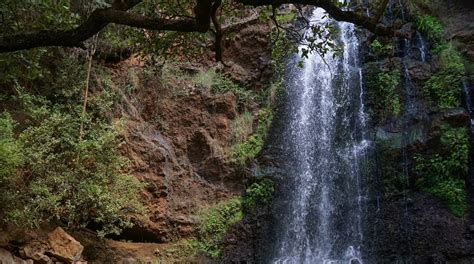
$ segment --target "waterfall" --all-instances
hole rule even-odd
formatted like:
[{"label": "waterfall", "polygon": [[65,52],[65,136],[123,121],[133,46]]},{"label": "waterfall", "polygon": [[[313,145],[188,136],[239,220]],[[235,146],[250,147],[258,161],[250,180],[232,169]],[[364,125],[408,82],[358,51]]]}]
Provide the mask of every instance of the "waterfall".
[{"label": "waterfall", "polygon": [[424,39],[419,31],[416,31],[417,45],[420,54],[421,60],[422,62],[426,62],[426,58],[428,51],[427,46],[426,48],[426,43]]},{"label": "waterfall", "polygon": [[[282,156],[288,157],[280,164],[285,175],[283,180],[286,187],[275,200],[279,205],[275,227],[276,235],[270,259],[272,263],[346,263],[350,264],[363,263],[361,252],[365,204],[367,195],[364,189],[364,179],[361,166],[365,160],[365,153],[370,143],[365,137],[367,116],[365,112],[363,100],[363,81],[358,59],[359,42],[356,36],[354,24],[330,21],[322,9],[317,8],[313,12],[311,20],[318,25],[323,25],[328,22],[333,23],[341,30],[337,42],[343,52],[331,50],[323,57],[313,51],[304,62],[304,68],[299,68],[295,62],[291,67],[287,84],[287,105],[285,110],[287,117],[283,130]],[[306,32],[311,35],[311,28]]]},{"label": "waterfall", "polygon": [[469,114],[470,118],[470,129],[473,135],[474,133],[474,110],[473,106],[472,97],[471,88],[467,79],[464,79],[463,82],[463,89],[465,98],[466,108]]}]

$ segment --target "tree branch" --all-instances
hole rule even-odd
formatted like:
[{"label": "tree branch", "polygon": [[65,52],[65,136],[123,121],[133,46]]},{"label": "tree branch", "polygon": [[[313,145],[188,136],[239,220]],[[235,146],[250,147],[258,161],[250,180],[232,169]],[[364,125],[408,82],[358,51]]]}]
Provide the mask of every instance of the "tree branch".
[{"label": "tree branch", "polygon": [[222,42],[223,34],[221,25],[217,17],[217,11],[219,8],[222,2],[222,0],[216,0],[213,4],[212,6],[211,15],[212,22],[214,26],[216,31],[215,34],[215,58],[216,62],[222,62],[223,64],[222,57]]},{"label": "tree branch", "polygon": [[[217,18],[217,10],[221,6],[222,0],[196,0],[196,4],[193,10],[195,18],[156,18],[128,12],[127,11],[143,1],[141,0],[115,0],[111,7],[94,10],[85,22],[75,28],[68,30],[45,30],[30,32],[17,33],[0,36],[0,53],[9,52],[40,47],[54,46],[77,47],[83,46],[82,42],[90,38],[101,30],[110,23],[154,30],[163,30],[183,32],[207,32],[210,28],[211,20],[216,29],[216,61],[222,61],[222,46],[221,46],[223,30]],[[276,7],[282,4],[292,4],[311,5],[322,8],[332,17],[339,21],[349,22],[367,29],[377,35],[390,36],[395,35],[393,28],[377,23],[383,13],[382,5],[379,9],[378,19],[373,19],[363,14],[357,12],[341,10],[332,0],[235,0],[238,2],[246,5],[261,6],[270,5]],[[389,0],[384,0],[385,4]]]},{"label": "tree branch", "polygon": [[323,8],[330,16],[336,20],[340,21],[349,22],[367,29],[368,30],[377,35],[390,36],[394,35],[396,33],[392,27],[388,27],[373,21],[370,17],[360,13],[352,11],[345,11],[340,8],[330,0],[238,0],[236,1],[245,5],[260,6],[264,6],[271,5],[278,6],[284,4],[292,4],[311,5],[317,7]]},{"label": "tree branch", "polygon": [[10,52],[38,47],[54,46],[77,47],[82,46],[82,42],[90,38],[101,30],[110,23],[114,23],[129,26],[154,30],[163,30],[187,32],[206,32],[210,26],[210,11],[213,0],[198,0],[194,9],[195,19],[171,19],[153,18],[141,15],[125,12],[143,0],[116,0],[110,8],[99,9],[95,10],[84,23],[73,29],[69,30],[45,30],[0,36],[0,53]]}]

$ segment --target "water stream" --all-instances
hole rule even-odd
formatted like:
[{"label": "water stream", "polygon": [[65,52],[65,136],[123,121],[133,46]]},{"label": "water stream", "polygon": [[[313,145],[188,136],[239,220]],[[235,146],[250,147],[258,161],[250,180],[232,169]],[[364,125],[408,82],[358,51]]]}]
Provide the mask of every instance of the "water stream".
[{"label": "water stream", "polygon": [[[287,118],[283,132],[284,142],[281,147],[288,158],[281,166],[285,172],[285,181],[288,187],[284,197],[279,197],[280,208],[275,245],[271,258],[271,263],[317,263],[350,264],[363,263],[361,252],[365,204],[367,195],[364,189],[363,165],[366,151],[370,143],[366,138],[366,116],[363,99],[362,76],[358,56],[359,42],[356,35],[354,25],[342,22],[332,22],[341,30],[337,45],[343,49],[340,53],[329,51],[324,58],[313,52],[305,62],[303,68],[299,68],[296,63],[291,67],[287,87]],[[323,9],[315,9],[310,20],[322,24],[328,21]]]}]

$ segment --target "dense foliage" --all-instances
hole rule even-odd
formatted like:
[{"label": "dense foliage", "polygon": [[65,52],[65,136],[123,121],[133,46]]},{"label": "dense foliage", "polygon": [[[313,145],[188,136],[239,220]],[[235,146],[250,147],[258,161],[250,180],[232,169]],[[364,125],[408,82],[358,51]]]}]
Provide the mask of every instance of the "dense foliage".
[{"label": "dense foliage", "polygon": [[437,72],[431,76],[429,80],[425,83],[423,93],[433,104],[441,108],[459,107],[461,103],[462,79],[465,73],[465,69],[459,52],[454,48],[452,44],[449,44],[444,46],[437,57],[439,68]]},{"label": "dense foliage", "polygon": [[399,70],[383,71],[372,67],[367,73],[365,82],[370,99],[370,102],[373,102],[373,110],[379,118],[384,119],[392,116],[396,116],[400,115],[402,109],[399,91],[397,89],[399,85],[401,78]]},{"label": "dense foliage", "polygon": [[[75,228],[92,224],[97,227],[99,234],[118,233],[124,228],[130,226],[134,216],[143,212],[138,195],[140,184],[131,176],[127,174],[127,161],[119,153],[121,142],[119,138],[120,122],[113,123],[108,116],[116,99],[115,92],[106,84],[110,81],[104,71],[97,68],[102,90],[89,98],[88,110],[83,113],[81,98],[84,82],[85,70],[82,64],[77,64],[74,59],[62,54],[62,59],[58,59],[48,66],[42,64],[42,59],[50,54],[46,53],[41,57],[28,57],[39,70],[40,75],[35,71],[25,74],[21,69],[29,64],[15,56],[3,59],[11,65],[9,75],[1,81],[5,88],[0,99],[7,106],[0,119],[2,126],[0,137],[0,157],[1,167],[0,188],[4,194],[1,199],[2,217],[5,222],[33,228],[52,220],[63,222],[70,227]],[[21,52],[17,56],[28,56],[31,52]],[[41,77],[42,82],[37,81]]]},{"label": "dense foliage", "polygon": [[263,205],[268,203],[272,199],[275,189],[274,182],[268,178],[264,178],[251,184],[246,190],[246,192],[242,202],[244,212],[250,212],[259,205]]},{"label": "dense foliage", "polygon": [[436,18],[430,15],[421,15],[416,18],[416,25],[418,29],[422,34],[426,36],[431,43],[438,43],[442,42],[443,38],[444,32],[443,26],[441,24]]},{"label": "dense foliage", "polygon": [[421,177],[417,182],[417,186],[421,189],[438,197],[444,201],[453,214],[457,216],[462,216],[465,212],[467,208],[465,185],[465,178],[467,177],[469,160],[469,140],[466,128],[454,128],[444,124],[441,130],[440,147],[436,152],[431,155],[418,155],[414,158],[416,163],[415,168]]},{"label": "dense foliage", "polygon": [[219,257],[222,249],[222,244],[224,237],[231,225],[242,219],[242,208],[241,201],[238,197],[218,204],[214,207],[207,210],[203,213],[200,220],[199,231],[197,242],[198,248],[212,257],[215,258]]}]

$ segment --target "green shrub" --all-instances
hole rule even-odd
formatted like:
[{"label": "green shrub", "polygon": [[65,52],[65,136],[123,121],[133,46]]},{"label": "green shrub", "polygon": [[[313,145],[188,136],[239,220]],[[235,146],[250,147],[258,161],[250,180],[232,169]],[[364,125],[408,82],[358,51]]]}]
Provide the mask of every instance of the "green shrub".
[{"label": "green shrub", "polygon": [[101,226],[98,234],[103,235],[110,233],[118,234],[123,228],[131,225],[132,213],[142,212],[142,207],[138,199],[138,191],[141,185],[131,176],[124,173],[126,160],[119,155],[118,149],[121,144],[116,129],[110,125],[98,124],[88,121],[85,125],[83,139],[79,137],[80,118],[58,111],[51,110],[48,116],[37,121],[39,125],[30,127],[21,133],[16,141],[24,161],[21,168],[22,184],[15,186],[15,202],[7,211],[7,221],[32,227],[38,227],[42,222],[56,219],[64,221],[71,227],[81,227],[93,222]]},{"label": "green shrub", "polygon": [[439,43],[443,41],[443,37],[444,31],[443,27],[439,21],[434,17],[429,15],[425,15],[423,16],[418,16],[416,19],[416,24],[419,31],[426,36],[431,43]]},{"label": "green shrub", "polygon": [[243,208],[245,212],[251,212],[257,205],[262,204],[267,204],[271,199],[273,195],[275,190],[273,181],[267,178],[265,178],[256,182],[255,182],[248,187],[242,201]]},{"label": "green shrub", "polygon": [[273,113],[271,109],[267,108],[264,108],[259,111],[257,128],[255,133],[250,136],[247,140],[241,143],[236,144],[231,147],[230,154],[230,158],[236,163],[240,166],[243,167],[247,161],[256,157],[260,152],[263,147],[265,139],[273,119]]},{"label": "green shrub", "polygon": [[366,79],[366,83],[368,90],[369,96],[373,98],[375,112],[382,118],[392,115],[396,116],[400,115],[402,109],[399,93],[397,92],[397,88],[400,82],[401,78],[400,72],[397,70],[393,70],[389,72],[382,72],[377,69],[375,69],[368,74]]},{"label": "green shrub", "polygon": [[444,201],[453,214],[457,216],[462,216],[465,212],[467,208],[465,185],[465,179],[468,175],[469,153],[469,140],[466,128],[453,128],[448,125],[443,125],[440,138],[441,148],[434,154],[429,156],[425,155],[418,155],[414,157],[415,165],[415,171],[419,173],[421,177],[416,184],[420,189],[437,197]]},{"label": "green shrub", "polygon": [[392,53],[394,48],[392,44],[383,45],[380,41],[376,39],[371,43],[370,48],[371,52],[378,56],[388,55]]},{"label": "green shrub", "polygon": [[207,253],[210,257],[215,258],[219,257],[221,253],[223,240],[230,226],[234,224],[242,219],[242,206],[240,198],[234,198],[227,201],[219,203],[214,207],[204,212],[201,217],[200,221],[197,244],[200,250]]},{"label": "green shrub", "polygon": [[443,179],[436,183],[436,184],[429,188],[423,189],[427,192],[439,198],[444,201],[446,205],[454,215],[458,217],[462,217],[466,213],[468,206],[466,199],[465,181],[460,179],[450,178],[446,179]]},{"label": "green shrub", "polygon": [[[63,54],[50,63],[54,71],[47,72],[47,77],[38,82],[31,76],[27,78],[17,72],[12,72],[12,86],[15,90],[15,96],[7,95],[1,99],[9,102],[10,110],[21,122],[13,134],[13,121],[5,113],[0,119],[1,126],[0,145],[1,178],[0,189],[9,195],[0,196],[9,200],[0,202],[2,220],[11,223],[33,228],[37,227],[44,222],[59,220],[73,229],[93,223],[98,227],[98,233],[102,236],[109,233],[119,233],[123,228],[131,225],[133,216],[143,212],[143,207],[139,201],[139,191],[141,186],[136,179],[127,174],[127,160],[120,155],[119,148],[121,144],[118,133],[119,126],[111,124],[109,117],[111,109],[118,98],[112,88],[106,83],[110,81],[109,75],[97,68],[92,73],[100,88],[90,95],[86,114],[82,115],[82,99],[85,72],[83,65]],[[11,63],[21,66],[16,57]],[[83,135],[79,135],[81,123],[83,127]]]},{"label": "green shrub", "polygon": [[464,64],[463,64],[461,55],[456,50],[452,44],[448,44],[439,54],[439,70],[434,74],[431,77],[425,84],[423,88],[423,94],[431,103],[443,108],[459,107],[461,103],[462,79],[465,73]]},{"label": "green shrub", "polygon": [[9,186],[12,182],[11,180],[15,178],[16,173],[23,161],[23,157],[18,145],[14,137],[13,131],[14,123],[10,115],[5,113],[0,116],[0,193],[3,193],[0,196],[0,211],[3,211],[4,206],[12,201],[12,195],[6,195],[7,193],[11,193],[11,186]]},{"label": "green shrub", "polygon": [[230,158],[240,166],[244,166],[247,160],[255,158],[262,148],[264,144],[263,138],[257,135],[251,135],[246,141],[232,146],[230,152]]}]

